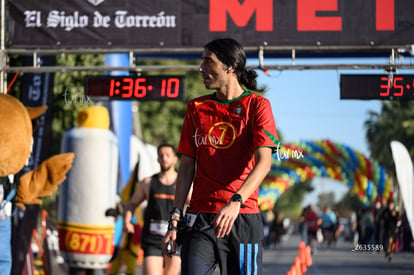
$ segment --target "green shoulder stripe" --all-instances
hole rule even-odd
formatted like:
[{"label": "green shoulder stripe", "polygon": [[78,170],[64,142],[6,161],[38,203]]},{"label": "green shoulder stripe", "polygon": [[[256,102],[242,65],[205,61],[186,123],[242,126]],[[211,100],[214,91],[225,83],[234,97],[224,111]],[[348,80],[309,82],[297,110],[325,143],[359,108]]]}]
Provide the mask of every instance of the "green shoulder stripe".
[{"label": "green shoulder stripe", "polygon": [[280,145],[280,143],[278,139],[276,138],[269,132],[264,129],[262,129],[271,140],[278,146]]}]

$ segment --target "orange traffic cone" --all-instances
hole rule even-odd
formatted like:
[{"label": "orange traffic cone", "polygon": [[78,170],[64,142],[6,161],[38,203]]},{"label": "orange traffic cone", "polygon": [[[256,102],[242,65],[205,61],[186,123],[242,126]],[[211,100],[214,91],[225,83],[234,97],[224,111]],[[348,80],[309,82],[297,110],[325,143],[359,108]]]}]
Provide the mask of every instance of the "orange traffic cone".
[{"label": "orange traffic cone", "polygon": [[302,272],[302,268],[300,258],[301,257],[297,256],[294,263],[296,272],[297,272],[297,275],[301,275],[303,274]]},{"label": "orange traffic cone", "polygon": [[300,248],[299,255],[300,260],[301,264],[301,269],[302,273],[306,273],[307,272],[306,255],[306,248],[304,247],[302,248]]},{"label": "orange traffic cone", "polygon": [[306,266],[309,267],[312,265],[311,250],[310,246],[306,246],[305,250]]},{"label": "orange traffic cone", "polygon": [[306,248],[304,247],[306,246],[304,241],[300,241],[299,246],[299,251]]}]

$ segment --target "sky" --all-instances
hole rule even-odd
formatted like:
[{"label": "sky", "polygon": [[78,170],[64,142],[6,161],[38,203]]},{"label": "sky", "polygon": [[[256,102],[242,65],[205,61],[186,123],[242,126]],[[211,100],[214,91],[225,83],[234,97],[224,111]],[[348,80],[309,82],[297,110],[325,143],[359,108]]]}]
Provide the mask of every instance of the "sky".
[{"label": "sky", "polygon": [[[268,89],[265,95],[270,101],[278,130],[282,133],[283,139],[282,144],[307,140],[329,139],[332,141],[347,145],[369,157],[369,151],[365,136],[364,122],[368,119],[369,111],[380,112],[382,104],[380,100],[340,100],[340,73],[360,74],[358,73],[383,74],[384,70],[288,70],[282,71],[270,70],[267,75],[259,71],[258,85],[266,85]],[[325,179],[316,179],[314,185],[315,191],[305,198],[305,203],[313,202],[319,193],[334,191],[338,200],[348,189],[344,184]],[[311,64],[342,63],[375,63],[388,64],[389,58],[365,59],[324,60],[324,59],[307,60],[302,62]],[[290,64],[291,60],[264,59],[265,65]],[[414,70],[402,70],[397,73],[413,74]],[[399,62],[413,62],[413,58],[411,57]],[[249,60],[247,65],[254,65],[257,60]],[[297,59],[295,64],[300,64]]]},{"label": "sky", "polygon": [[[280,71],[270,70],[267,77],[263,72],[259,72],[258,85],[266,85],[268,89],[265,95],[270,101],[278,130],[282,133],[284,143],[297,142],[303,140],[330,139],[336,142],[343,143],[365,154],[369,153],[367,144],[365,140],[365,133],[363,125],[368,116],[369,111],[380,111],[381,105],[381,100],[340,100],[339,80],[341,72],[334,70],[304,70],[300,71],[290,70]],[[355,70],[351,73],[360,73]]]}]

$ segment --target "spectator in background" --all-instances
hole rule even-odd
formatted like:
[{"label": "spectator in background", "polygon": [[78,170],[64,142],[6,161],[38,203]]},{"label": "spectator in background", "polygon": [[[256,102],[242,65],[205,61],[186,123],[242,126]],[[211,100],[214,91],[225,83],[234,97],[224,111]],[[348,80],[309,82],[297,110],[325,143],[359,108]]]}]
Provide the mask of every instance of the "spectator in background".
[{"label": "spectator in background", "polygon": [[335,212],[331,210],[330,206],[326,206],[322,215],[322,224],[321,224],[324,241],[328,246],[330,246],[334,240],[334,238],[336,230],[337,218]]},{"label": "spectator in background", "polygon": [[308,207],[309,206],[302,208],[302,211],[301,215],[299,219],[299,224],[298,228],[301,236],[301,240],[305,242],[306,243],[308,243],[307,236],[307,226],[305,221],[304,214],[305,214]]},{"label": "spectator in background", "polygon": [[275,218],[275,231],[276,237],[275,242],[276,244],[280,243],[281,239],[281,238],[285,232],[284,226],[283,223],[284,219],[284,215],[282,212],[278,212]]},{"label": "spectator in background", "polygon": [[382,213],[386,208],[386,203],[384,203],[380,201],[379,201],[377,202],[376,202],[374,210],[375,228],[375,243],[378,244],[385,244],[384,239],[385,238],[384,233],[384,222],[382,218]]},{"label": "spectator in background", "polygon": [[304,220],[306,225],[307,231],[307,243],[311,248],[313,253],[317,251],[316,245],[317,241],[317,232],[321,223],[322,220],[317,215],[315,210],[315,206],[311,205],[310,205],[305,209],[304,216]]},{"label": "spectator in background", "polygon": [[390,261],[392,257],[392,253],[394,252],[395,248],[395,243],[397,236],[399,214],[396,210],[395,206],[395,202],[391,199],[389,199],[387,205],[388,206],[381,214],[381,218],[383,221],[383,225],[384,233],[386,237],[386,247],[385,245],[386,252],[385,256],[389,258],[389,262]]},{"label": "spectator in background", "polygon": [[360,221],[360,227],[361,233],[360,240],[359,244],[372,244],[374,240],[373,241],[375,230],[375,226],[373,214],[370,208],[368,207],[364,207],[362,211],[362,213]]}]

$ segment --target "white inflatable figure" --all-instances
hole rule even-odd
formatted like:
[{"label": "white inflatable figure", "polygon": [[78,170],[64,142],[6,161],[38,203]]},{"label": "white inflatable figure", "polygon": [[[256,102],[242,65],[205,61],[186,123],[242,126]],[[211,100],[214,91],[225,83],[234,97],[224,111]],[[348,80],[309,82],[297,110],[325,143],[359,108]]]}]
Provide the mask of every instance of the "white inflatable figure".
[{"label": "white inflatable figure", "polygon": [[68,173],[66,181],[61,184],[60,192],[58,218],[58,227],[61,253],[70,269],[70,274],[77,274],[89,269],[98,273],[105,269],[114,249],[114,223],[112,218],[105,216],[105,211],[116,203],[116,191],[118,175],[118,145],[116,136],[109,128],[109,114],[106,108],[101,106],[94,106],[78,111],[78,127],[68,130],[63,137],[62,152],[76,152],[72,170]]}]

